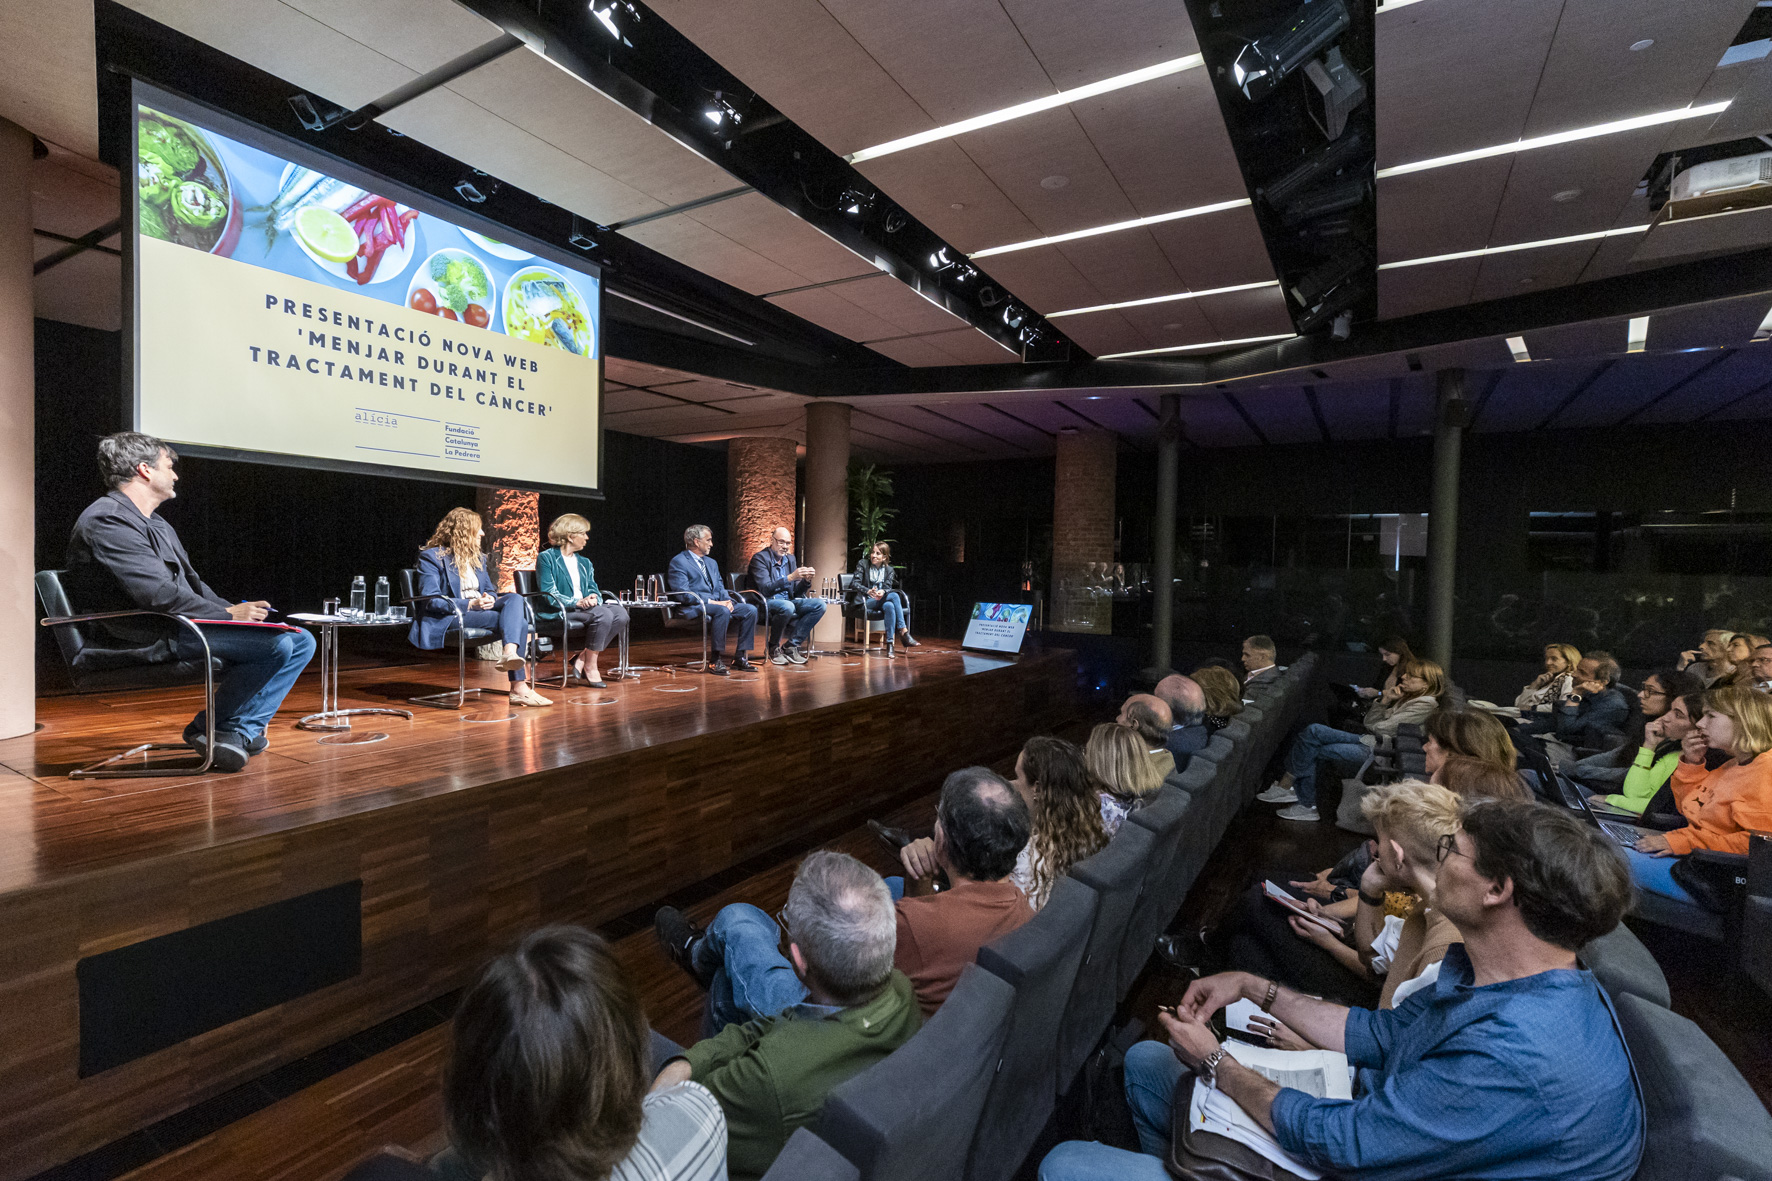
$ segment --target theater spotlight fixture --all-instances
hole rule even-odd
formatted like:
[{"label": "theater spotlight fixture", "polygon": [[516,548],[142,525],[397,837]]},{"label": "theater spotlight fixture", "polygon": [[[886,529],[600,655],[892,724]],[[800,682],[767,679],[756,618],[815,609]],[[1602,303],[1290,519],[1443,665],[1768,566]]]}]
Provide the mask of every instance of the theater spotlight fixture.
[{"label": "theater spotlight fixture", "polygon": [[725,95],[722,91],[716,90],[711,103],[703,115],[717,128],[725,126],[729,121],[735,128],[743,123],[743,114]]},{"label": "theater spotlight fixture", "polygon": [[929,256],[929,264],[932,269],[938,272],[944,271],[953,266],[954,262],[948,247],[943,246]]},{"label": "theater spotlight fixture", "polygon": [[1026,314],[1025,309],[1018,304],[1011,303],[1003,309],[1002,318],[1005,325],[1011,329],[1019,329],[1025,321]]},{"label": "theater spotlight fixture", "polygon": [[592,14],[609,36],[631,47],[632,43],[624,34],[618,22],[618,16],[625,21],[630,20],[637,23],[641,18],[634,4],[619,0],[599,3],[598,0],[591,0],[589,7]]},{"label": "theater spotlight fixture", "polygon": [[1366,100],[1366,88],[1358,73],[1346,63],[1339,49],[1331,49],[1322,58],[1308,62],[1304,67],[1306,83],[1306,105],[1311,118],[1330,141],[1340,138],[1350,113]]},{"label": "theater spotlight fixture", "polygon": [[[571,231],[568,240],[571,245],[583,251],[591,251],[599,248],[600,244],[591,232],[591,223],[587,223],[580,215],[573,214]],[[606,228],[598,226],[598,230]]]},{"label": "theater spotlight fixture", "polygon": [[1279,28],[1245,45],[1232,64],[1232,80],[1249,101],[1259,101],[1275,90],[1281,82],[1324,50],[1351,25],[1351,17],[1344,0],[1307,0]]},{"label": "theater spotlight fixture", "polygon": [[965,283],[978,276],[978,271],[970,265],[962,264],[955,270],[954,279],[956,283]]},{"label": "theater spotlight fixture", "polygon": [[839,198],[837,207],[840,211],[850,215],[859,216],[870,208],[874,200],[873,194],[854,189],[845,189]]}]

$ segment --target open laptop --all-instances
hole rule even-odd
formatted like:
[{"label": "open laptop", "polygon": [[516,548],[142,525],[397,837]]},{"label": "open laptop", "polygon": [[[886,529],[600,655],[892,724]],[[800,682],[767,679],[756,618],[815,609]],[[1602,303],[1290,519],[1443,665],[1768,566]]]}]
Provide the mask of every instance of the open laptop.
[{"label": "open laptop", "polygon": [[1634,846],[1638,839],[1648,830],[1601,818],[1581,790],[1564,776],[1558,775],[1557,782],[1566,802],[1573,800],[1572,806],[1584,814],[1588,819],[1616,842],[1627,847]]}]

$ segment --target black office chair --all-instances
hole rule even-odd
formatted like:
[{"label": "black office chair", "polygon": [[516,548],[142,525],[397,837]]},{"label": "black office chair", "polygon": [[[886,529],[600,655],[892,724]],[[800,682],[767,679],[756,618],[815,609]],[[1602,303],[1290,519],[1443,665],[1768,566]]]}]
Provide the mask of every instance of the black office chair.
[{"label": "black office chair", "polygon": [[[189,616],[141,609],[78,614],[71,604],[62,580],[65,570],[44,570],[35,573],[35,585],[46,615],[40,625],[51,628],[75,690],[81,693],[192,684],[200,680],[204,687],[206,730],[205,748],[199,761],[179,760],[131,768],[111,766],[151,751],[178,750],[194,753],[186,743],[142,743],[120,753],[69,772],[69,778],[133,778],[200,774],[209,770],[213,759],[215,714],[215,674],[223,666],[210,654],[206,638]],[[94,625],[106,620],[134,617],[156,617],[170,622],[169,637],[145,647],[125,648]],[[185,632],[195,637],[205,656],[198,661],[177,658],[175,637]]]},{"label": "black office chair", "polygon": [[536,654],[532,662],[532,669],[535,673],[535,684],[546,684],[564,689],[569,688],[576,679],[572,673],[570,656],[575,638],[582,642],[585,630],[583,625],[570,622],[562,611],[559,619],[560,629],[557,649],[562,658],[562,673],[557,681],[542,679],[539,674],[539,663],[556,649],[551,638],[543,636],[539,621],[535,618],[534,606],[537,601],[551,601],[549,596],[538,589],[536,571],[517,568],[513,573],[515,592],[527,601],[533,626],[531,640]]},{"label": "black office chair", "polygon": [[[508,691],[466,686],[466,651],[469,643],[479,644],[496,636],[492,629],[466,626],[460,609],[450,605],[456,617],[456,624],[448,631],[456,636],[458,651],[458,688],[453,691],[410,697],[410,702],[448,709],[463,709],[468,695],[494,694],[508,696]],[[420,615],[422,605],[435,597],[418,594],[419,573],[416,568],[404,568],[396,571],[401,602],[406,604],[415,618]]]}]

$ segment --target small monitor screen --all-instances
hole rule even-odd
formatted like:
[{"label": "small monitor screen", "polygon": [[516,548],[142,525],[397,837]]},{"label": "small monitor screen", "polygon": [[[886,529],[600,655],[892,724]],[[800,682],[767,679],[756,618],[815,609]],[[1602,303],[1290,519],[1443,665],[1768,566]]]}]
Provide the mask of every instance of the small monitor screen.
[{"label": "small monitor screen", "polygon": [[974,604],[962,644],[964,648],[985,651],[1011,653],[1019,652],[1031,615],[1032,607],[1025,604],[980,602]]},{"label": "small monitor screen", "polygon": [[590,494],[600,487],[600,271],[538,242],[517,238],[492,222],[226,116],[137,83],[134,113],[133,363],[135,427],[200,455]]}]

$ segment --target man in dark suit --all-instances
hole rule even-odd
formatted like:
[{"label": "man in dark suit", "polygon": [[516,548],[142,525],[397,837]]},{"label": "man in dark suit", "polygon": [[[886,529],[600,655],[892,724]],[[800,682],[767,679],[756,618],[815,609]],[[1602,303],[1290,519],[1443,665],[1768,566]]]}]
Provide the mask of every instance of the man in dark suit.
[{"label": "man in dark suit", "polygon": [[[83,510],[69,541],[67,587],[78,612],[145,609],[218,622],[201,628],[211,654],[222,661],[225,669],[217,686],[213,768],[236,772],[267,745],[266,726],[314,653],[313,635],[300,629],[227,626],[223,620],[252,624],[266,619],[270,605],[263,601],[228,603],[198,577],[173,527],[156,513],[161,505],[176,496],[175,452],[155,437],[123,431],[103,439],[99,446],[99,470],[112,490]],[[145,659],[203,660],[200,644],[183,629],[170,638],[168,623],[141,618],[112,621],[102,626],[121,642],[143,646]],[[207,720],[201,710],[183,733],[185,742],[201,752],[207,738]]]},{"label": "man in dark suit", "polygon": [[1243,643],[1241,650],[1241,661],[1246,671],[1244,686],[1246,691],[1273,680],[1283,671],[1276,663],[1277,650],[1273,640],[1267,635],[1259,634],[1248,637]]},{"label": "man in dark suit", "polygon": [[717,565],[709,556],[713,545],[711,529],[704,525],[691,525],[684,533],[685,549],[671,559],[666,573],[667,589],[679,602],[692,595],[694,600],[682,608],[683,617],[695,619],[705,610],[708,614],[712,658],[707,670],[714,675],[729,675],[724,657],[725,638],[729,623],[737,620],[738,631],[732,667],[742,671],[753,671],[748,659],[757,621],[757,609],[749,603],[736,601],[726,588]]},{"label": "man in dark suit", "polygon": [[1192,755],[1206,746],[1211,739],[1211,732],[1204,722],[1205,697],[1201,687],[1189,677],[1173,674],[1160,680],[1153,692],[1170,707],[1172,722],[1166,745],[1174,756],[1176,771],[1185,770]]},{"label": "man in dark suit", "polygon": [[784,527],[773,530],[771,544],[752,557],[748,569],[751,587],[764,597],[768,610],[768,656],[775,665],[805,664],[808,660],[801,650],[827,609],[824,599],[810,597],[811,579],[816,576],[815,568],[798,564],[792,553],[792,534]]}]

